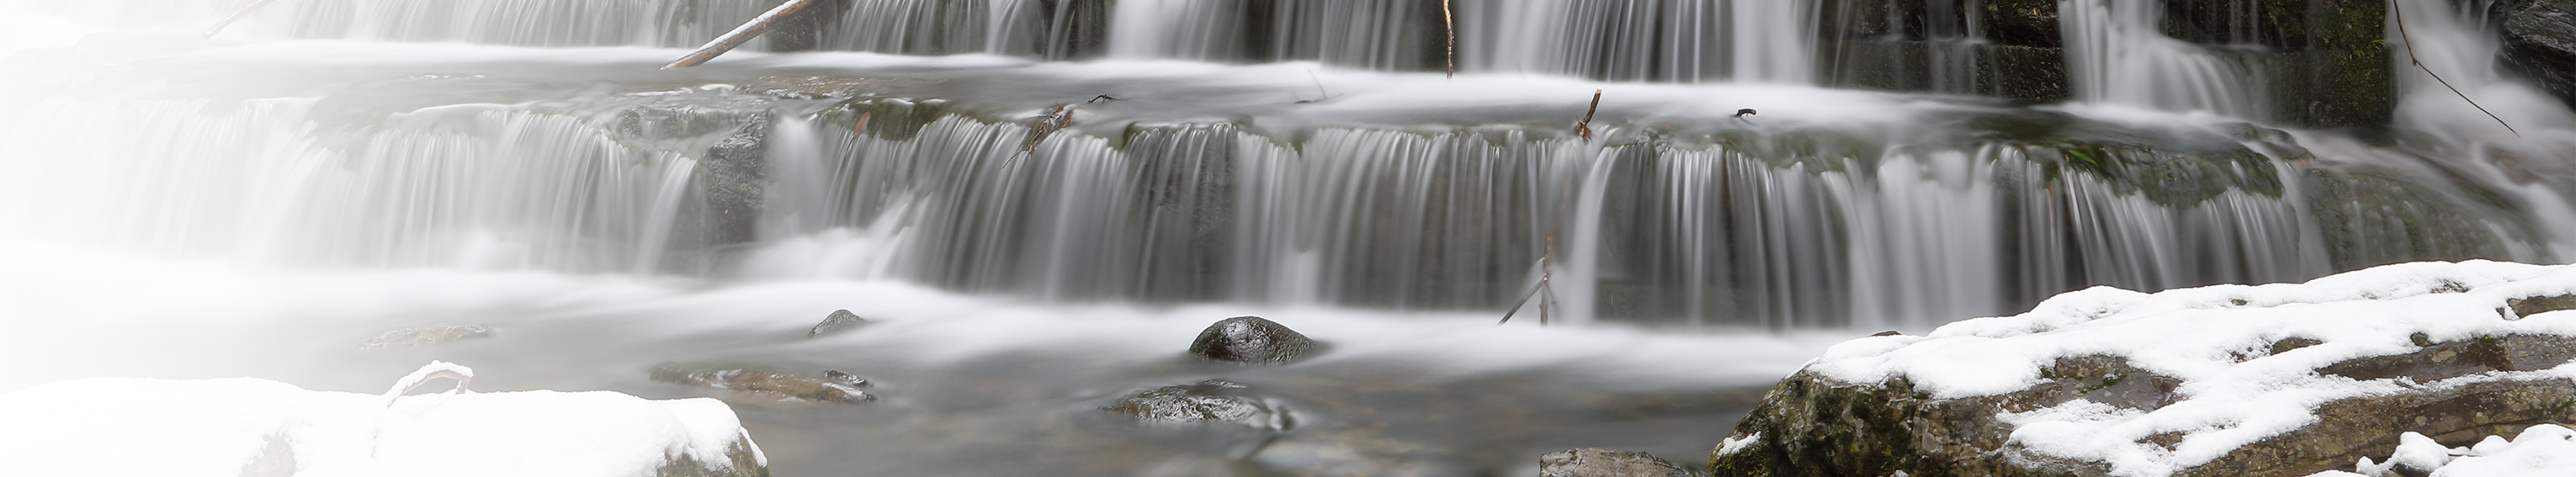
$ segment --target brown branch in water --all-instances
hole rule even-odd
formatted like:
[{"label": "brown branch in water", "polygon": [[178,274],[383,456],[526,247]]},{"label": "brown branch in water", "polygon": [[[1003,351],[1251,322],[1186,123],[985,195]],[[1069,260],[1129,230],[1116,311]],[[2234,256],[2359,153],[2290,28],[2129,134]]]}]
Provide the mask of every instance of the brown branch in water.
[{"label": "brown branch in water", "polygon": [[1456,70],[1455,52],[1456,48],[1456,36],[1454,18],[1454,12],[1451,7],[1451,0],[1442,0],[1441,6],[1443,11],[1444,29],[1446,42],[1445,47],[1446,73],[1448,77],[1454,77]]},{"label": "brown branch in water", "polygon": [[251,12],[270,3],[275,0],[256,0],[204,31],[201,38],[211,38],[229,25],[244,17]]},{"label": "brown branch in water", "polygon": [[1597,89],[1594,95],[1584,117],[1577,125],[1575,129],[1576,134],[1588,143],[1593,137],[1593,132],[1588,126],[1597,111],[1602,91]]},{"label": "brown branch in water", "polygon": [[2467,96],[2424,65],[2416,55],[2412,45],[2411,37],[2408,33],[2403,20],[2402,5],[2396,0],[2391,0],[2390,7],[2401,35],[2401,40],[2405,42],[2410,63],[2434,78],[2438,82],[2477,109],[2489,116],[2518,137],[2520,133],[2508,123]]},{"label": "brown branch in water", "polygon": [[1023,152],[1033,153],[1035,147],[1050,135],[1073,124],[1072,104],[1053,106],[1046,115],[1033,118],[1029,133],[1024,141]]},{"label": "brown branch in water", "polygon": [[673,69],[697,66],[713,59],[745,43],[767,31],[777,23],[793,16],[821,2],[821,0],[790,0],[760,15],[731,31],[713,40],[686,56],[661,68]]}]

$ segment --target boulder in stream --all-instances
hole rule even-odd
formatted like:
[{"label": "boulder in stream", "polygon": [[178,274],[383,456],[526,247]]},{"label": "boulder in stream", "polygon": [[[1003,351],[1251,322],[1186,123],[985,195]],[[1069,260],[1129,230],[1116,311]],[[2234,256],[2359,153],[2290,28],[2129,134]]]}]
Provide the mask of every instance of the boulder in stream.
[{"label": "boulder in stream", "polygon": [[2576,353],[2576,302],[2576,267],[2476,262],[2397,264],[2317,279],[2303,284],[2223,285],[2146,294],[2103,287],[2056,296],[2023,315],[1960,321],[1921,336],[1878,336],[1847,341],[1773,388],[1712,455],[1714,475],[1771,476],[1914,475],[2071,476],[2123,475],[2292,477],[2351,468],[2361,458],[2388,451],[2408,431],[2452,447],[2542,424],[2576,420],[2576,367],[2564,366]]},{"label": "boulder in stream", "polygon": [[1188,350],[1190,354],[1214,361],[1268,365],[1286,364],[1302,357],[1315,347],[1313,340],[1276,322],[1255,316],[1242,316],[1222,320],[1206,328],[1194,341]]},{"label": "boulder in stream", "polygon": [[434,324],[423,326],[387,331],[363,341],[356,348],[362,351],[374,351],[395,348],[443,344],[464,340],[492,337],[492,330],[488,325],[472,324],[461,325],[453,324]]},{"label": "boulder in stream", "polygon": [[834,333],[852,330],[871,324],[872,322],[845,309],[841,309],[834,312],[810,329],[807,337],[812,338]]}]

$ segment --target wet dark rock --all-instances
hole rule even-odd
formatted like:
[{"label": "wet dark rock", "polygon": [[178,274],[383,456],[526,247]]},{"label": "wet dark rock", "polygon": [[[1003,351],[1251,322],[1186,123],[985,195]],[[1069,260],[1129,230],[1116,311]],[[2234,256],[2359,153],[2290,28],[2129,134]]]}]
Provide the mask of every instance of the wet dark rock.
[{"label": "wet dark rock", "polygon": [[2469,207],[2477,202],[2455,200],[2418,182],[2373,172],[2311,169],[2300,177],[2308,204],[2320,226],[2329,260],[2336,269],[2349,270],[2402,262],[2509,258],[2504,237],[2486,224],[2514,224],[2514,220],[2496,220],[2506,214],[2482,207]]},{"label": "wet dark rock", "polygon": [[1248,394],[1249,386],[1220,379],[1212,379],[1193,384],[1161,387],[1130,395],[1103,409],[1143,421],[1178,423],[1229,423],[1260,428],[1284,430],[1291,425],[1285,413]]},{"label": "wet dark rock", "polygon": [[[2176,402],[2177,380],[2136,369],[2120,357],[2088,356],[2062,359],[2042,372],[2043,382],[2020,391],[1992,396],[1936,399],[1901,378],[1870,384],[1840,382],[1803,371],[1781,382],[1733,432],[1742,444],[1712,457],[1714,475],[1769,476],[1912,475],[2073,476],[2104,475],[2106,464],[2072,461],[2031,453],[2007,443],[2014,426],[1996,420],[1999,413],[2027,412],[2079,399],[2148,412]],[[2487,435],[2507,435],[2529,425],[2567,419],[2567,403],[2576,401],[2576,381],[2564,379],[2440,381],[2490,371],[2548,369],[2576,357],[2576,338],[2516,335],[2431,344],[2413,353],[2350,360],[2318,369],[2321,374],[2427,383],[2398,394],[2331,401],[2317,407],[2320,422],[2242,447],[2209,463],[2180,471],[2177,476],[2291,477],[2347,468],[2367,453],[2393,447],[2400,432],[2417,431],[2457,446]],[[2277,341],[2273,349],[2284,353],[2316,342],[2294,338]],[[2167,445],[2180,441],[2180,435],[2150,435],[2145,441]]]},{"label": "wet dark rock", "polygon": [[1691,477],[1692,473],[1665,460],[1645,453],[1603,448],[1582,448],[1545,454],[1540,457],[1540,477]]},{"label": "wet dark rock", "polygon": [[1973,94],[2015,99],[2051,101],[2071,98],[2055,1],[2037,0],[1890,2],[1870,0],[1835,0],[1822,3],[1819,53],[1824,63],[1820,70],[1828,84],[1886,90]]},{"label": "wet dark rock", "polygon": [[2161,31],[2167,36],[2203,45],[2211,52],[2261,74],[2274,109],[2264,112],[2285,123],[2323,127],[2385,125],[2394,109],[2393,69],[2383,31],[2387,22],[2385,3],[2368,0],[2254,0],[2246,1],[2166,1]]},{"label": "wet dark rock", "polygon": [[1146,253],[1145,298],[1155,300],[1190,301],[1220,299],[1231,287],[1229,270],[1236,254],[1238,223],[1237,149],[1231,140],[1242,132],[1230,123],[1132,126],[1125,136],[1124,150],[1133,156],[1144,186],[1139,193],[1150,253]]},{"label": "wet dark rock", "polygon": [[809,330],[808,338],[819,337],[824,335],[852,330],[869,325],[871,321],[861,317],[845,309],[841,309],[832,313]]},{"label": "wet dark rock", "polygon": [[838,383],[844,386],[863,389],[874,386],[867,379],[836,370],[825,370],[824,374],[827,381]]},{"label": "wet dark rock", "polygon": [[752,116],[729,136],[708,149],[692,180],[704,201],[705,213],[702,217],[710,244],[719,246],[746,243],[756,240],[758,221],[764,211],[764,194],[766,183],[766,148],[773,121],[771,115],[763,113]]},{"label": "wet dark rock", "polygon": [[871,402],[877,398],[862,389],[868,386],[865,380],[835,371],[826,371],[826,378],[815,378],[756,369],[732,368],[694,370],[674,365],[655,367],[651,374],[651,379],[658,382],[733,390],[743,394],[784,401],[844,402]]},{"label": "wet dark rock", "polygon": [[1289,363],[1307,354],[1315,345],[1311,339],[1278,323],[1260,317],[1244,316],[1222,320],[1206,328],[1194,341],[1188,350],[1190,354],[1214,361],[1272,365]]},{"label": "wet dark rock", "polygon": [[2505,69],[2515,72],[2528,79],[2537,87],[2556,96],[2571,107],[2576,107],[2576,0],[2508,0],[2497,3],[2493,8],[2493,17],[2502,20],[2502,47],[2498,53],[2498,60]]},{"label": "wet dark rock", "polygon": [[487,338],[492,337],[492,330],[486,325],[433,324],[425,326],[388,331],[361,342],[357,348],[363,351],[370,351],[404,347],[444,344],[468,339]]},{"label": "wet dark rock", "polygon": [[818,121],[852,133],[892,141],[912,140],[925,126],[953,114],[945,100],[936,99],[918,100],[899,98],[873,98],[863,97],[842,102],[817,113],[815,117]]},{"label": "wet dark rock", "polygon": [[821,0],[818,4],[806,8],[795,15],[780,20],[767,32],[762,35],[769,50],[776,52],[794,52],[815,50],[823,46],[822,41],[831,30],[838,26],[839,21],[852,6],[854,0]]},{"label": "wet dark rock", "polygon": [[882,81],[869,79],[826,76],[766,76],[742,85],[742,92],[769,96],[782,99],[807,100],[846,98],[862,94],[884,86]]},{"label": "wet dark rock", "polygon": [[2576,338],[2545,335],[2507,335],[2482,337],[2469,340],[2421,345],[2422,349],[2412,353],[2354,359],[2317,369],[2320,374],[2343,376],[2359,380],[2406,378],[2421,382],[2427,382],[2493,371],[2531,371],[2551,368],[2576,358]]},{"label": "wet dark rock", "polygon": [[1012,42],[1001,45],[1002,53],[1029,56],[1049,60],[1071,60],[1092,58],[1106,54],[1110,24],[1115,8],[1114,0],[1039,0],[1026,7],[1027,14],[1013,16],[1019,24],[1004,26],[1022,33],[1008,36]]},{"label": "wet dark rock", "polygon": [[2554,311],[2576,310],[2576,294],[2563,295],[2541,296],[2511,299],[2507,300],[2507,307],[2513,314],[2512,319],[2518,319],[2536,314]]},{"label": "wet dark rock", "polygon": [[2275,355],[2302,348],[2322,344],[2322,341],[2313,339],[2293,337],[2279,340],[2273,343],[2270,347],[2270,354]]}]

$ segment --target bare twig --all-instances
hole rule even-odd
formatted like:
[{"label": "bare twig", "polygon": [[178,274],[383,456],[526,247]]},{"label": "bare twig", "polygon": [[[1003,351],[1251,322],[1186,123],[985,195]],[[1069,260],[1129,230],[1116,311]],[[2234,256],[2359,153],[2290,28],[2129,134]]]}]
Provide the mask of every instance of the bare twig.
[{"label": "bare twig", "polygon": [[[1309,74],[1310,78],[1318,88],[1319,96],[1317,99],[1307,100],[1301,98],[1294,103],[1298,104],[1318,103],[1329,99],[1333,96],[1327,91],[1321,83],[1319,78],[1310,69]],[[1300,98],[1296,94],[1292,92],[1292,98]]]},{"label": "bare twig", "polygon": [[1597,111],[1602,91],[1597,89],[1594,95],[1583,119],[1577,124],[1575,132],[1580,137],[1587,143],[1593,138],[1593,132],[1588,126]]},{"label": "bare twig", "polygon": [[256,0],[217,23],[203,32],[202,38],[211,38],[229,25],[244,17],[251,12],[270,3],[275,0]]},{"label": "bare twig", "polygon": [[1456,36],[1454,16],[1450,0],[1442,0],[1441,4],[1444,18],[1446,72],[1448,77],[1454,77],[1456,70],[1455,52],[1456,48]]},{"label": "bare twig", "polygon": [[760,15],[731,31],[711,41],[692,53],[663,67],[662,69],[684,68],[700,65],[721,55],[764,33],[780,21],[793,16],[821,2],[820,0],[789,0],[779,6]]},{"label": "bare twig", "polygon": [[2467,96],[2424,65],[2416,55],[2412,45],[2411,37],[2407,33],[2403,19],[2402,6],[2397,0],[2391,0],[2390,7],[2401,34],[2401,39],[2405,42],[2410,63],[2423,71],[2477,109],[2489,116],[2518,137],[2520,133],[2508,123]]}]

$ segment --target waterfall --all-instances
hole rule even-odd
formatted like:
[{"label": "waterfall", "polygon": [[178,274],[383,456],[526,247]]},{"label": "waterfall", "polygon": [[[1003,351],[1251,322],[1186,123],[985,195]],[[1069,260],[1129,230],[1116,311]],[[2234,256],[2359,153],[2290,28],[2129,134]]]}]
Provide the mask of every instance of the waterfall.
[{"label": "waterfall", "polygon": [[2210,48],[2179,40],[2160,33],[2166,9],[2165,2],[2152,0],[2067,0],[2060,2],[2062,27],[2066,38],[2066,62],[2077,97],[2087,103],[2120,105],[2172,111],[2196,111],[2252,119],[2266,119],[2255,85],[2271,81],[2250,65],[2217,53]]},{"label": "waterfall", "polygon": [[[2346,104],[2284,92],[2316,84],[2321,46],[2293,51],[2254,21],[2254,2],[2189,12],[2151,1],[2074,0],[2052,4],[2075,108],[2000,106],[1965,98],[1890,94],[1852,111],[1639,110],[1634,104],[1689,97],[1799,95],[1896,46],[1854,46],[1850,5],[1811,1],[1504,0],[1454,3],[1462,76],[1438,78],[1443,21],[1436,3],[1375,0],[1181,1],[916,0],[854,3],[822,9],[826,22],[768,45],[915,55],[978,53],[1066,60],[991,67],[856,66],[642,73],[482,76],[384,72],[360,81],[253,75],[287,92],[242,100],[191,85],[128,84],[137,93],[28,96],[1,134],[29,151],[0,158],[1,217],[11,240],[100,245],[300,266],[457,268],[686,276],[725,280],[881,279],[1046,302],[1245,303],[1482,311],[1508,306],[1546,275],[1563,319],[1640,321],[1714,327],[1900,327],[2012,311],[2055,293],[2098,284],[2149,290],[2225,282],[2291,281],[2388,261],[2476,258],[2550,260],[2576,253],[2576,212],[2537,160],[2570,148],[2576,124],[2550,100],[2484,63],[2496,51],[2479,10],[2432,0],[2403,2],[2429,66],[2530,132],[2509,140],[2420,71],[2399,74],[2398,126],[2438,137],[2386,147],[2336,133],[2271,129]],[[435,2],[292,2],[260,13],[227,41],[332,38],[334,47],[501,56],[534,49],[409,44],[449,41],[538,47],[691,45],[769,6],[764,1],[446,0]],[[2003,38],[1974,4],[1897,42],[1921,42],[1932,92],[1978,92],[1981,57],[2042,54],[2046,41]],[[1306,61],[1397,73],[1325,71],[1339,100],[1289,104],[1273,82],[1224,77],[1199,84],[1125,70],[1172,59],[1219,63]],[[132,0],[89,4],[19,3],[7,8],[166,32],[227,11],[198,4]],[[1565,132],[1577,105],[1485,93],[1602,88],[1570,78],[1718,85],[1610,85],[1661,98],[1610,105],[1589,140]],[[1118,103],[1073,103],[1084,123],[1065,130],[1010,118],[1100,93],[1102,84],[1143,89]],[[1348,95],[1415,78],[1475,94],[1385,106]],[[1254,77],[1303,67],[1198,65]],[[608,65],[661,51],[593,50]],[[819,53],[810,65],[887,56]],[[1827,100],[1774,103],[1807,110],[1846,107]],[[1874,114],[1908,118],[1884,124],[1848,120]]]},{"label": "waterfall", "polygon": [[[18,225],[11,238],[122,245],[171,253],[225,255],[287,263],[379,267],[446,267],[640,273],[662,272],[673,221],[693,164],[691,158],[632,150],[576,118],[504,109],[463,106],[408,112],[393,119],[398,128],[337,134],[314,129],[311,101],[260,101],[229,108],[194,102],[102,105],[56,100],[38,106],[10,137],[38,149],[7,158],[16,195],[0,219]],[[103,141],[42,140],[34,138],[99,138]]]}]

